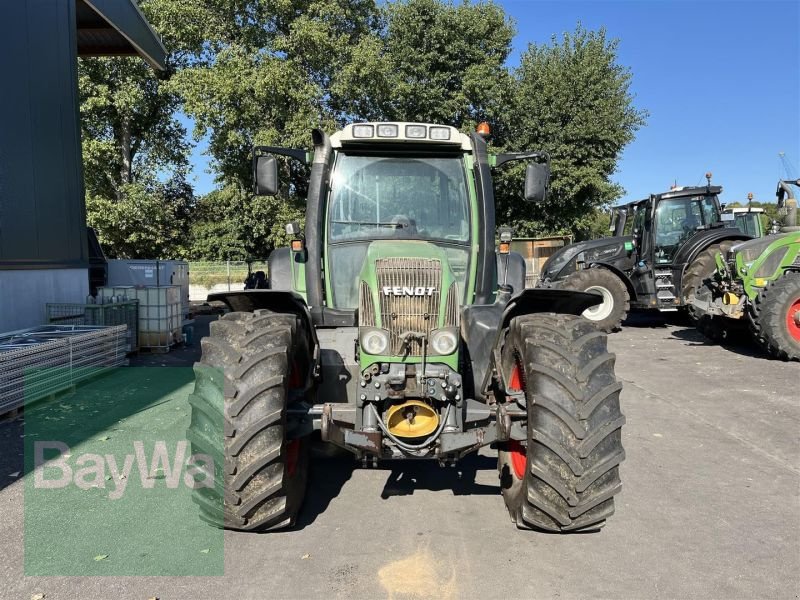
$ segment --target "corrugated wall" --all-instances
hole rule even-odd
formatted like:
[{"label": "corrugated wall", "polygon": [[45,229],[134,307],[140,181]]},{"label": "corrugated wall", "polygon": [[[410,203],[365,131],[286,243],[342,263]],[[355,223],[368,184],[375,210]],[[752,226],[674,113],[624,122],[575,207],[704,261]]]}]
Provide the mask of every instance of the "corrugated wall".
[{"label": "corrugated wall", "polygon": [[84,267],[88,266],[77,91],[75,12],[75,0],[0,0],[0,145],[0,269],[24,269]]}]

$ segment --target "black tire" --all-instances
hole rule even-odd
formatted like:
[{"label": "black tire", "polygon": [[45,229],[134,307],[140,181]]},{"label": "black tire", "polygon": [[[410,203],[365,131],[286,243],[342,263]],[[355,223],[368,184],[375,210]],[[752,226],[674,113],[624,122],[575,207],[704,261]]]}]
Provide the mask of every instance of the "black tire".
[{"label": "black tire", "polygon": [[800,338],[794,336],[800,334],[799,326],[792,327],[789,320],[800,308],[800,272],[786,272],[783,276],[764,287],[748,307],[748,315],[753,335],[758,344],[772,356],[781,360],[800,360]]},{"label": "black tire", "polygon": [[[604,298],[604,303],[588,309],[582,314],[600,330],[609,333],[620,329],[621,323],[626,317],[630,307],[630,298],[627,288],[617,275],[604,268],[589,268],[572,273],[563,281],[562,288],[577,291],[592,291],[602,294]],[[606,305],[610,300],[610,307]]]},{"label": "black tire", "polygon": [[692,322],[696,323],[702,315],[691,303],[697,289],[700,286],[716,272],[716,255],[721,252],[724,257],[735,242],[725,241],[718,244],[713,244],[699,253],[685,271],[682,280],[681,299],[687,310],[687,314]]},{"label": "black tire", "polygon": [[512,519],[518,527],[557,532],[585,531],[599,528],[614,511],[614,497],[620,490],[619,465],[625,456],[621,441],[621,428],[626,420],[620,411],[619,396],[622,386],[613,373],[615,356],[607,352],[607,337],[584,318],[570,315],[536,314],[513,318],[502,352],[504,376],[510,383],[515,364],[519,368],[527,411],[527,443],[521,458],[515,441],[499,450],[498,463],[502,494]]},{"label": "black tire", "polygon": [[191,422],[188,437],[192,445],[192,452],[210,455],[215,461],[215,487],[194,489],[193,500],[199,505],[201,518],[216,526],[237,530],[264,531],[293,525],[305,494],[308,471],[308,440],[286,440],[286,407],[290,389],[300,385],[309,366],[308,347],[301,323],[295,315],[260,310],[253,313],[232,312],[211,323],[211,335],[202,340],[202,359],[195,365],[196,381],[194,391],[190,396]]}]

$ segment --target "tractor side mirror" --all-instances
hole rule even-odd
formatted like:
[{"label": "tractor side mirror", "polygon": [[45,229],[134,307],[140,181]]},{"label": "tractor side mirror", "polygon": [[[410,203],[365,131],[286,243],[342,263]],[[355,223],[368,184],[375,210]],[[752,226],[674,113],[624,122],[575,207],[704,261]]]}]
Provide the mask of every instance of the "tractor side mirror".
[{"label": "tractor side mirror", "polygon": [[254,169],[255,194],[259,196],[273,196],[277,194],[279,189],[278,170],[277,159],[271,155],[254,156],[253,170]]},{"label": "tractor side mirror", "polygon": [[533,202],[540,203],[544,201],[549,183],[550,173],[549,163],[545,162],[541,163],[533,162],[529,162],[526,167],[525,188],[524,200],[528,202]]}]

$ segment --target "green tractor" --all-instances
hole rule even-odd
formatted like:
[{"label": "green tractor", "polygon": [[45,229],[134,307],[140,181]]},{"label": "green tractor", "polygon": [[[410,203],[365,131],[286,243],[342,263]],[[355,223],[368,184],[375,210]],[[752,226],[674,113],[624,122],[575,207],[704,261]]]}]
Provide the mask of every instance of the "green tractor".
[{"label": "green tractor", "polygon": [[[620,391],[606,337],[579,315],[601,300],[598,295],[564,290],[525,289],[525,264],[520,255],[510,252],[511,231],[501,231],[496,245],[492,170],[512,161],[526,161],[525,200],[542,202],[549,180],[548,156],[538,152],[490,154],[483,133],[463,134],[453,127],[420,123],[358,123],[330,135],[313,130],[313,151],[260,146],[254,150],[255,193],[274,196],[279,190],[277,155],[310,165],[305,231],[290,223],[291,247],[272,252],[269,263],[270,288],[215,294],[208,299],[224,301],[231,311],[212,324],[210,336],[202,340],[189,434],[195,452],[214,457],[215,485],[194,490],[202,518],[215,525],[238,530],[271,530],[293,525],[306,492],[312,434],[349,452],[366,467],[392,460],[431,459],[446,467],[487,445],[497,449],[500,490],[517,527],[555,532],[598,529],[614,511],[614,497],[621,488],[618,467],[622,460]],[[224,423],[224,435],[213,435],[214,423]]]},{"label": "green tractor", "polygon": [[700,316],[696,326],[708,338],[715,341],[725,341],[746,321],[756,341],[772,356],[784,360],[800,360],[800,229],[797,225],[797,204],[790,185],[800,186],[800,180],[781,180],[777,192],[779,209],[784,213],[784,224],[779,233],[735,245],[725,254],[716,253],[716,272],[699,285],[692,299],[694,308]]},{"label": "green tractor", "polygon": [[752,194],[748,194],[748,206],[744,207],[726,207],[722,210],[721,217],[723,222],[754,238],[761,238],[769,232],[765,228],[761,217],[766,213],[763,208],[749,206],[752,199]]}]

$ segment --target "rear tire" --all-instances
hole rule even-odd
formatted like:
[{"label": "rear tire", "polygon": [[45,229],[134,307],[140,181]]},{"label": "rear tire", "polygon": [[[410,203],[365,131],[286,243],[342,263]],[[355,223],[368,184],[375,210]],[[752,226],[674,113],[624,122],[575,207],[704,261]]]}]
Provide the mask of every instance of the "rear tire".
[{"label": "rear tire", "polygon": [[781,360],[800,360],[800,323],[796,321],[800,308],[800,272],[787,272],[780,278],[771,282],[757,295],[748,312],[752,333],[758,344],[772,356]]},{"label": "rear tire", "polygon": [[590,268],[577,271],[569,275],[564,281],[562,288],[577,291],[598,293],[603,296],[603,303],[590,308],[583,312],[583,316],[595,325],[599,330],[610,333],[619,329],[630,308],[630,298],[627,288],[617,275],[604,268]]},{"label": "rear tire", "polygon": [[721,252],[724,257],[734,242],[726,241],[719,244],[714,244],[699,253],[683,274],[681,294],[683,303],[686,307],[687,313],[692,322],[696,323],[703,314],[691,303],[699,286],[704,285],[705,280],[709,279],[716,271],[716,254]]},{"label": "rear tire", "polygon": [[559,532],[585,531],[599,528],[614,511],[614,497],[621,489],[618,467],[625,456],[621,441],[621,428],[626,420],[620,411],[619,394],[622,386],[614,376],[614,355],[607,352],[607,337],[584,318],[570,315],[536,314],[513,318],[502,352],[503,372],[509,388],[523,391],[528,414],[526,444],[511,442],[499,451],[498,462],[502,494],[512,519],[519,528]]},{"label": "rear tire", "polygon": [[200,506],[200,516],[213,525],[235,530],[264,531],[293,525],[305,494],[308,470],[308,439],[288,440],[286,434],[286,409],[290,388],[301,386],[309,365],[307,342],[299,319],[294,315],[259,310],[254,313],[232,312],[211,323],[211,335],[202,340],[202,359],[195,365],[196,379],[194,391],[190,397],[191,421],[188,437],[192,444],[192,452],[211,455],[215,462],[215,487],[194,489],[193,500]]}]

